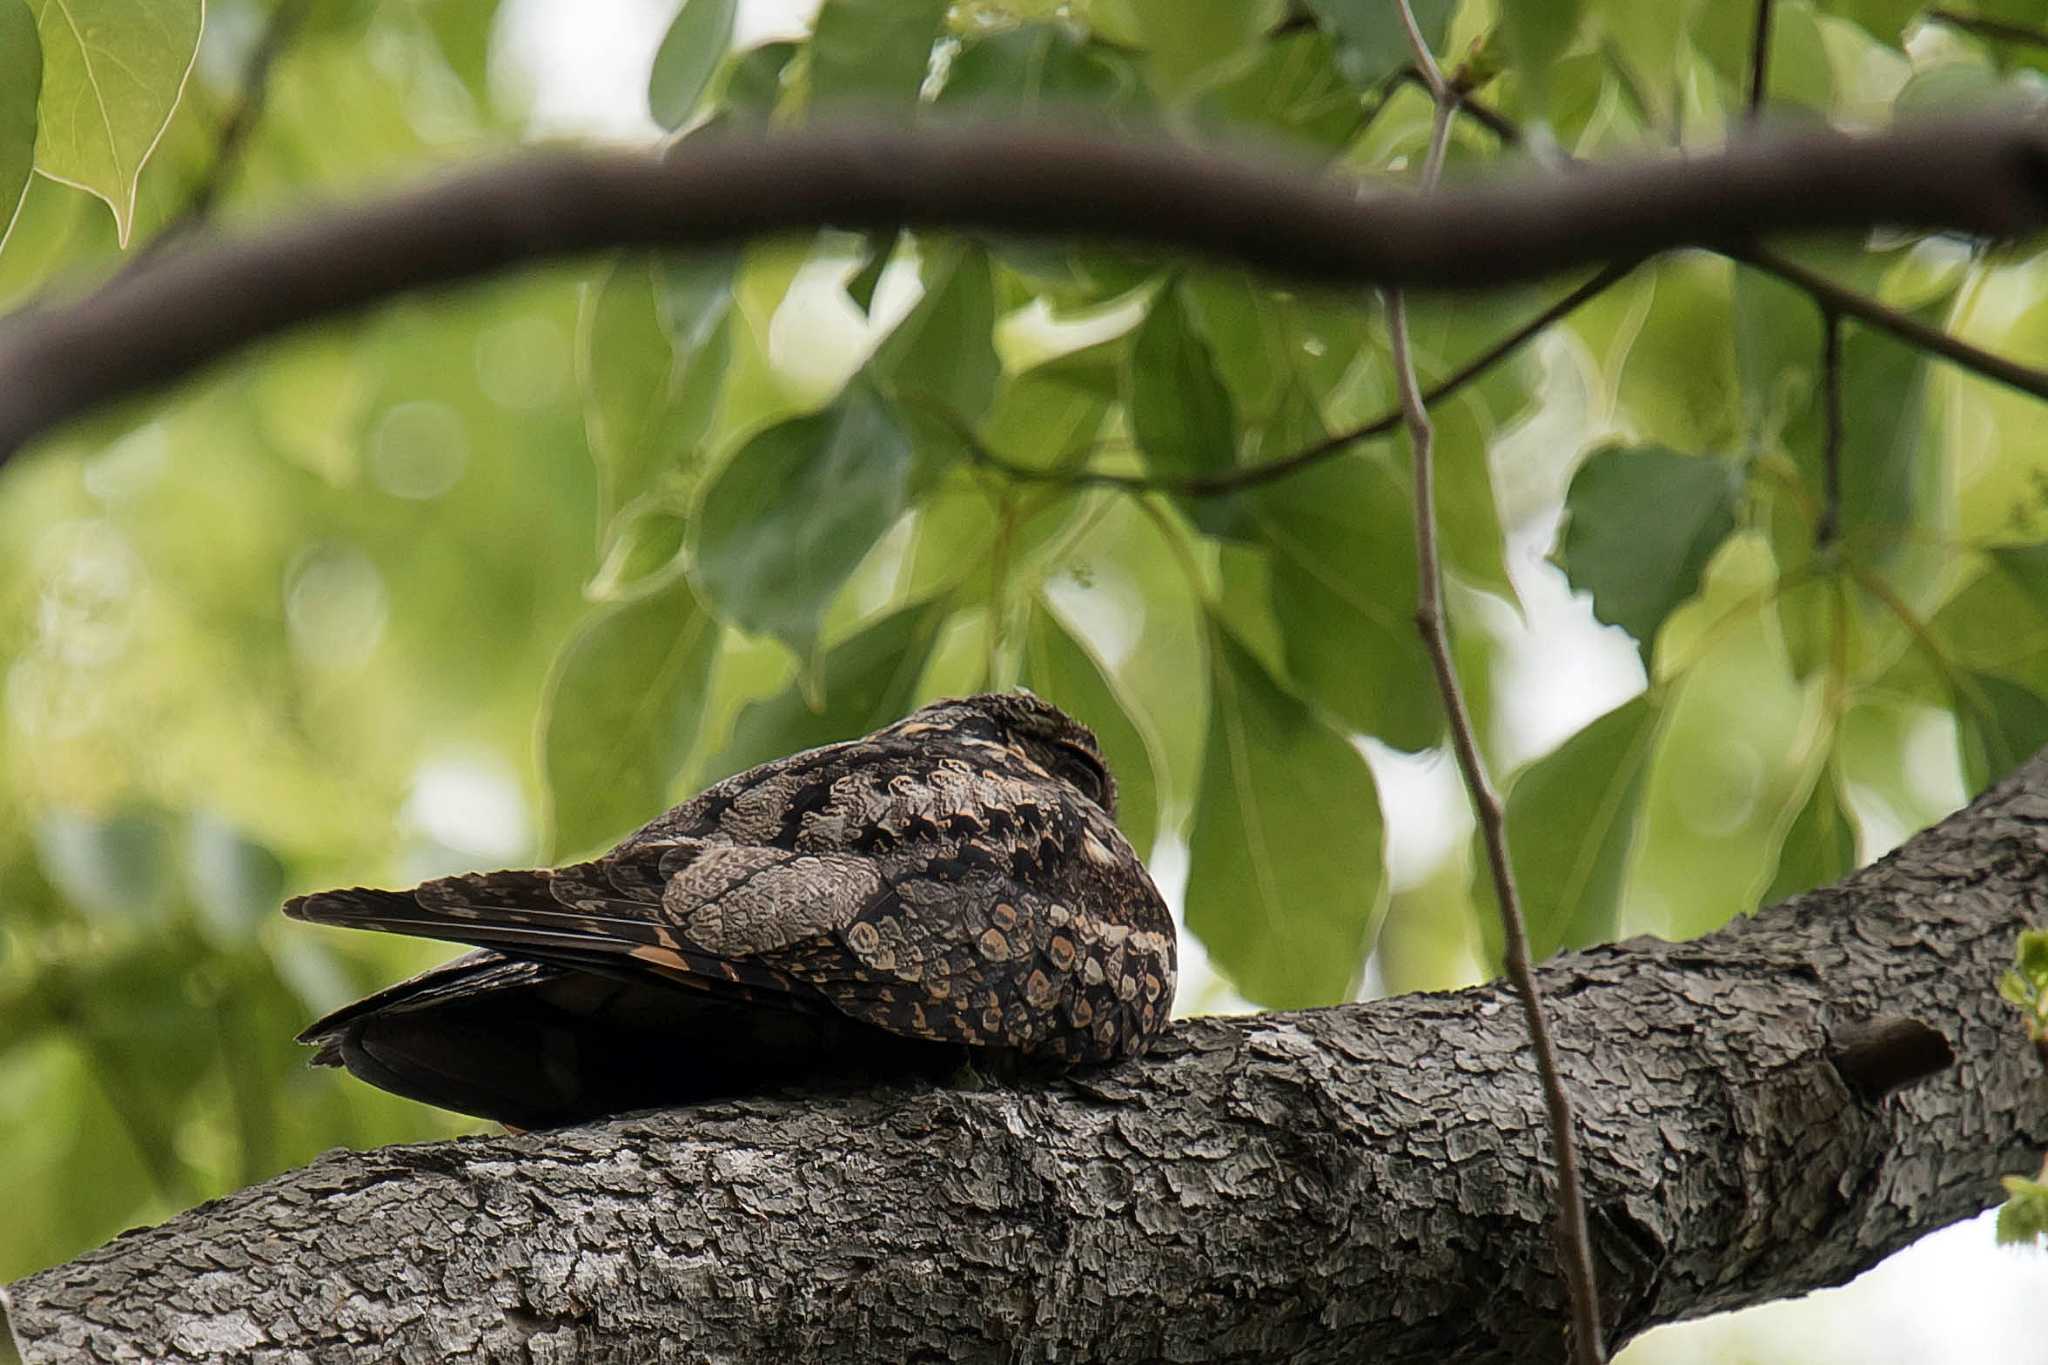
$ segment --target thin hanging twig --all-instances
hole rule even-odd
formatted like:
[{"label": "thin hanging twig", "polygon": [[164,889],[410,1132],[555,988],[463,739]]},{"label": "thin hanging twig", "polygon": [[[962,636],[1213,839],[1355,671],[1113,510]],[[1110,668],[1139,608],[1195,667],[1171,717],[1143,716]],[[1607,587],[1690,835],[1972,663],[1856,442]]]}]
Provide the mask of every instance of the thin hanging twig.
[{"label": "thin hanging twig", "polygon": [[[1507,843],[1503,803],[1488,777],[1453,663],[1444,624],[1434,502],[1433,427],[1413,364],[1404,294],[1397,289],[1386,292],[1393,363],[1400,401],[1412,442],[1418,584],[1416,619],[1444,706],[1455,755],[1481,831],[1502,922],[1507,975],[1519,996],[1543,1091],[1557,1166],[1557,1237],[1560,1263],[1570,1299],[1573,1355],[1580,1365],[1601,1365],[1606,1356],[1578,1157],[1575,1120],[1562,1078],[1534,970]],[[1416,23],[1409,0],[1396,0],[1421,73],[1436,103],[1435,117],[1421,185],[1425,194],[1436,186],[1460,94],[1443,76]]]}]

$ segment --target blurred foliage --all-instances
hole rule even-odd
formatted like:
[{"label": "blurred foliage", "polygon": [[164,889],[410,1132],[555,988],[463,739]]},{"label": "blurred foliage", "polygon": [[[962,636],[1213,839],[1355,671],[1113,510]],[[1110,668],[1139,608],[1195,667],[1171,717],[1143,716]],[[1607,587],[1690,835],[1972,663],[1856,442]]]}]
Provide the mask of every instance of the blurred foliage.
[{"label": "blurred foliage", "polygon": [[[1444,725],[1416,639],[1410,458],[1399,436],[1357,442],[1290,478],[1219,496],[1135,493],[1069,475],[1218,476],[1375,422],[1395,398],[1377,305],[1097,245],[823,232],[697,257],[595,259],[389,307],[262,346],[171,392],[72,425],[0,474],[0,1148],[7,1152],[0,1281],[339,1144],[454,1133],[458,1121],[305,1065],[291,1035],[315,1014],[443,955],[434,947],[285,925],[272,911],[285,893],[585,853],[727,771],[883,724],[929,696],[1025,683],[1091,722],[1117,768],[1125,827],[1156,859],[1216,977],[1191,979],[1182,1006],[1306,1004],[1464,983],[1492,971],[1500,937],[1463,806],[1441,803]],[[1829,433],[1820,311],[1799,291],[1721,259],[1688,252],[1645,265],[1436,408],[1450,619],[1481,737],[1504,791],[1533,940],[1545,951],[1642,932],[1691,935],[1874,857],[2048,740],[2048,432],[2035,401],[1842,323],[1842,429]],[[215,161],[267,3],[187,0],[86,4],[88,43],[44,0],[0,0],[0,308],[81,293],[149,247],[213,179],[226,225],[255,228],[311,199],[342,200],[535,139],[497,6],[480,0],[314,0],[275,64],[261,114],[232,166]],[[907,122],[1038,115],[1276,155],[1377,184],[1412,179],[1431,121],[1386,0],[824,0],[809,36],[730,51],[748,5],[686,0],[647,66],[645,139],[828,120],[847,106]],[[1745,117],[1751,6],[1423,0],[1425,36],[1536,147],[1590,158],[1713,146]],[[2040,100],[2042,53],[1926,17],[1916,0],[1778,0],[1769,114],[1854,125],[1990,99]],[[1894,235],[1790,247],[1810,267],[2002,354],[2048,364],[2048,275],[2020,247]],[[1576,281],[1412,303],[1418,367],[1440,380]],[[1468,177],[1531,155],[1460,119],[1449,171]],[[1843,460],[1834,536],[1821,538],[1829,448]],[[1984,16],[2036,23],[2035,6],[1985,3]]]}]

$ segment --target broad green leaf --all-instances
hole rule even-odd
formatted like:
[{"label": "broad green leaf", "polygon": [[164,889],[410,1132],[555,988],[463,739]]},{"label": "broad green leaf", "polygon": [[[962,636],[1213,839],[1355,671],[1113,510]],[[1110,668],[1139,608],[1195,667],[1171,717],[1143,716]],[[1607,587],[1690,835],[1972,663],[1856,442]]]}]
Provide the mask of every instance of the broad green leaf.
[{"label": "broad green leaf", "polygon": [[781,101],[786,71],[800,47],[793,42],[779,41],[763,44],[736,55],[730,63],[719,99],[722,114],[744,123],[765,122]]},{"label": "broad green leaf", "polygon": [[1165,101],[1178,101],[1207,83],[1207,77],[1254,45],[1277,16],[1279,6],[1254,0],[1124,0],[1123,8],[1137,26],[1140,45],[1146,49],[1151,83]]},{"label": "broad green leaf", "polygon": [[1002,369],[994,348],[995,303],[993,282],[986,252],[975,245],[963,244],[944,247],[928,255],[924,268],[925,295],[884,341],[869,366],[879,385],[914,412],[937,407],[949,421],[972,426],[989,407]]},{"label": "broad green leaf", "polygon": [[1664,448],[1611,446],[1594,453],[1581,465],[1570,486],[1557,560],[1575,587],[1591,593],[1597,619],[1627,630],[1636,640],[1647,667],[1659,627],[1677,606],[1695,595],[1708,561],[1734,528],[1738,490],[1735,470],[1721,459],[1686,455]]},{"label": "broad green leaf", "polygon": [[724,618],[750,631],[777,635],[803,660],[809,661],[825,610],[852,571],[908,506],[913,459],[911,438],[872,385],[856,381],[822,412],[779,423],[755,435],[731,458],[706,491],[698,521],[697,574],[707,596]]},{"label": "broad green leaf", "polygon": [[[1398,8],[1387,0],[1309,0],[1308,8],[1340,43],[1339,68],[1356,87],[1367,90],[1412,59],[1411,48]],[[1453,0],[1415,0],[1411,8],[1426,43],[1439,55],[1456,5]]]},{"label": "broad green leaf", "polygon": [[[1650,296],[1627,336],[1626,351],[1617,356],[1616,401],[1626,412],[1637,439],[1683,450],[1727,450],[1738,437],[1740,414],[1735,347],[1731,339],[1734,269],[1727,261],[1689,254],[1664,259],[1649,276]],[[1633,292],[1618,295],[1616,303],[1633,298]]]},{"label": "broad green leaf", "polygon": [[1040,470],[1086,463],[1116,395],[1124,348],[1120,339],[1004,377],[979,432],[986,447],[1009,462]]},{"label": "broad green leaf", "polygon": [[1357,94],[1339,69],[1337,42],[1323,32],[1291,33],[1258,45],[1253,64],[1203,93],[1197,108],[1203,120],[1225,137],[1241,141],[1248,134],[1276,137],[1282,143],[1335,153],[1360,128],[1361,116]]},{"label": "broad green leaf", "polygon": [[947,0],[825,0],[816,17],[809,47],[812,111],[814,116],[836,104],[858,104],[871,114],[891,110],[907,112],[917,101],[929,67],[932,48],[942,34]]},{"label": "broad green leaf", "polygon": [[1491,462],[1492,419],[1478,395],[1468,390],[1433,408],[1435,427],[1434,458],[1437,518],[1446,568],[1479,588],[1516,603],[1518,599],[1506,562],[1504,537]]},{"label": "broad green leaf", "polygon": [[[1571,45],[1582,17],[1582,0],[1520,0],[1505,7],[1501,16],[1509,53],[1519,77],[1535,92],[1544,91],[1550,66]],[[1544,102],[1539,98],[1531,102],[1539,106]]]},{"label": "broad green leaf", "polygon": [[1811,792],[1783,836],[1774,877],[1759,903],[1768,906],[1818,887],[1832,885],[1857,866],[1856,829],[1831,763],[1821,763]]},{"label": "broad green leaf", "polygon": [[1243,996],[1265,1005],[1283,1008],[1334,1003],[1354,991],[1384,903],[1383,828],[1374,777],[1360,753],[1275,682],[1254,657],[1219,624],[1211,629],[1212,711],[1190,843],[1190,865],[1185,903],[1187,924]]},{"label": "broad green leaf", "polygon": [[114,214],[119,242],[125,247],[133,221],[137,179],[171,119],[196,54],[202,26],[203,0],[29,0],[36,11],[44,61],[36,149],[36,167],[49,177],[88,191],[106,201]]},{"label": "broad green leaf", "polygon": [[708,766],[707,779],[719,778],[789,754],[860,736],[900,718],[914,707],[918,684],[945,624],[948,605],[942,600],[905,607],[873,623],[826,652],[818,671],[824,701],[814,708],[796,686],[750,704],[740,713],[730,740]]},{"label": "broad green leaf", "polygon": [[673,132],[690,122],[713,75],[731,44],[738,0],[684,0],[655,55],[648,90],[650,111],[656,123]]},{"label": "broad green leaf", "polygon": [[42,56],[35,16],[24,0],[0,0],[0,248],[4,246],[25,193],[35,162],[38,96],[42,79]]},{"label": "broad green leaf", "polygon": [[2008,1175],[2001,1180],[2009,1199],[1999,1208],[1995,1228],[1996,1240],[2000,1246],[2037,1245],[2042,1237],[2048,1234],[2048,1181],[2032,1180]]},{"label": "broad green leaf", "polygon": [[[1505,803],[1508,841],[1532,952],[1539,960],[1563,948],[1581,947],[1615,938],[1624,870],[1642,808],[1658,715],[1648,698],[1638,696],[1600,717],[1514,777]],[[1484,851],[1475,851],[1475,879],[1483,889],[1480,900],[1493,905]]]},{"label": "broad green leaf", "polygon": [[[1900,47],[1905,28],[1926,9],[1923,0],[1821,0],[1820,9],[1824,13],[1847,19],[1861,26],[1880,42],[1895,48]],[[2025,0],[2026,8],[2017,12],[2039,23],[2040,13],[2030,0]]]},{"label": "broad green leaf", "polygon": [[198,915],[200,926],[215,943],[229,948],[243,943],[273,918],[282,899],[285,869],[274,854],[217,817],[199,813],[186,822],[184,864],[186,891]]},{"label": "broad green leaf", "polygon": [[1414,622],[1416,591],[1412,502],[1408,481],[1380,457],[1346,454],[1260,490],[1252,514],[1258,537],[1270,551],[1273,609],[1282,630],[1289,674],[1305,696],[1351,727],[1402,750],[1421,750],[1439,741],[1443,724],[1430,666]]},{"label": "broad green leaf", "polygon": [[1170,477],[1218,473],[1235,463],[1237,420],[1233,403],[1217,372],[1208,344],[1193,325],[1178,288],[1161,289],[1132,343],[1126,400],[1134,436],[1151,469]]},{"label": "broad green leaf", "polygon": [[598,607],[563,648],[550,675],[541,708],[539,742],[547,801],[550,853],[560,858],[605,846],[661,812],[672,785],[695,742],[719,629],[679,572],[639,596]]},{"label": "broad green leaf", "polygon": [[1138,76],[1128,55],[1110,46],[1088,39],[1061,23],[1033,23],[981,36],[965,44],[951,62],[934,108],[951,115],[1041,117],[1086,112],[1096,117],[1107,111],[1114,125],[1120,114],[1137,109],[1140,96]]},{"label": "broad green leaf", "polygon": [[2002,572],[2027,595],[2039,612],[2048,616],[2048,542],[1995,547],[1990,552],[1992,558]]},{"label": "broad green leaf", "polygon": [[463,85],[480,109],[489,109],[491,102],[488,74],[489,49],[500,6],[498,0],[443,0],[417,7],[415,11],[431,35],[444,63]]},{"label": "broad green leaf", "polygon": [[730,263],[725,261],[658,262],[642,255],[617,260],[586,295],[581,322],[581,368],[587,436],[604,491],[601,518],[607,526],[629,504],[695,464],[719,403],[729,346],[724,324],[731,307]]},{"label": "broad green leaf", "polygon": [[1026,636],[1024,683],[1039,695],[1059,706],[1093,730],[1118,787],[1117,822],[1141,856],[1149,854],[1158,832],[1159,797],[1154,746],[1132,716],[1107,669],[1085,643],[1066,628],[1050,605],[1041,598],[1032,605]]},{"label": "broad green leaf", "polygon": [[2048,701],[2032,690],[1994,674],[1962,670],[1957,677],[1957,729],[1967,791],[1981,793],[2048,744]]},{"label": "broad green leaf", "polygon": [[43,818],[35,832],[43,875],[77,910],[106,921],[148,921],[161,913],[169,900],[173,873],[168,839],[158,812],[133,807],[101,818],[54,811]]},{"label": "broad green leaf", "polygon": [[1808,0],[1779,0],[1773,11],[1770,65],[1766,82],[1766,107],[1788,107],[1825,113],[1835,97],[1835,84],[1819,18]]}]

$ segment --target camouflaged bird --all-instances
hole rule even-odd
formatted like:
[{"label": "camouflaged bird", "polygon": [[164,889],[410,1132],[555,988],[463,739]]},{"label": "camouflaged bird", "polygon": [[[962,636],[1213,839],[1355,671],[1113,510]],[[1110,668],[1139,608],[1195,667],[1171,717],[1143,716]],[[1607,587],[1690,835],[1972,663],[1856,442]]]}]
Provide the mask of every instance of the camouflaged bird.
[{"label": "camouflaged bird", "polygon": [[1141,861],[1114,823],[1115,786],[1092,733],[1047,702],[1022,691],[937,702],[871,735],[773,761],[720,782],[645,826],[597,860],[558,868],[472,874],[431,881],[409,891],[337,890],[294,899],[284,909],[294,919],[451,940],[482,948],[324,1017],[300,1037],[321,1049],[314,1059],[403,1096],[524,1127],[550,1126],[625,1110],[755,1092],[786,1083],[938,1070],[976,1054],[1066,1066],[1132,1056],[1167,1020],[1176,978],[1171,918]]}]

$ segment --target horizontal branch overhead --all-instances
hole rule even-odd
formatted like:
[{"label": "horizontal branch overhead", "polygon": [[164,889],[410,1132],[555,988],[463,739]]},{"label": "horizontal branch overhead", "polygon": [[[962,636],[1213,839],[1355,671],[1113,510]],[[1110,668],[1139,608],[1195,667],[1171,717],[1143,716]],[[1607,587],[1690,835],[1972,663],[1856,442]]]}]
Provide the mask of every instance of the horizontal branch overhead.
[{"label": "horizontal branch overhead", "polygon": [[[1560,1361],[1564,1353],[1540,1092],[1512,996],[1500,985],[1349,1007],[1178,1023],[1146,1057],[1112,1069],[1014,1088],[892,1088],[677,1108],[546,1133],[334,1154],[11,1285],[17,1327],[36,1361],[512,1359],[1291,1361]],[[1999,1174],[2031,1168],[2048,1139],[2048,1099],[2021,1021],[1993,985],[2048,878],[2048,755],[1876,866],[1689,944],[1641,940],[1559,957],[1541,968],[1579,1121],[1604,1315],[1619,1338],[1653,1324],[1838,1283],[1915,1238],[1997,1200]]]},{"label": "horizontal branch overhead", "polygon": [[685,139],[666,156],[564,151],[527,154],[366,204],[326,209],[262,233],[184,245],[73,303],[18,315],[0,326],[0,458],[67,417],[180,377],[250,341],[398,295],[556,257],[621,246],[701,246],[808,228],[918,226],[1101,240],[1183,251],[1305,281],[1434,289],[1481,289],[1684,246],[1734,248],[1763,235],[1894,226],[2013,238],[2048,226],[2048,125],[2012,114],[1925,122],[1862,137],[1812,130],[1745,137],[1717,155],[1604,164],[1567,177],[1530,171],[1425,194],[1373,188],[1163,143],[1133,144],[1068,132],[994,125],[952,130],[841,130]]}]

